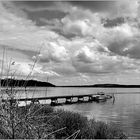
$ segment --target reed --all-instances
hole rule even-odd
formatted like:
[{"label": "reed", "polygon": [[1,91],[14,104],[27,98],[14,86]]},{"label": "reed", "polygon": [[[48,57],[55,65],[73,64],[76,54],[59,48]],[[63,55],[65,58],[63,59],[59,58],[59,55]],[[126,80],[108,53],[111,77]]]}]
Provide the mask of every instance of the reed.
[{"label": "reed", "polygon": [[[0,138],[7,139],[22,139],[22,138],[26,139],[43,138],[47,138],[51,137],[52,139],[52,135],[45,135],[51,132],[51,127],[50,125],[45,123],[44,120],[45,117],[41,114],[38,115],[36,113],[40,111],[42,112],[42,106],[38,106],[37,112],[36,110],[36,106],[33,104],[32,103],[29,107],[26,101],[26,103],[24,107],[25,108],[21,110],[21,107],[19,107],[19,102],[14,100],[12,100],[16,98],[17,90],[15,90],[15,86],[13,85],[9,86],[8,82],[10,80],[5,80],[7,86],[6,86],[5,90],[2,90],[2,85],[0,81],[1,86],[0,84],[1,91],[0,92],[1,96],[0,109],[0,125],[1,123],[0,132]],[[7,65],[7,73],[6,75],[7,79],[10,77],[11,81],[10,82],[14,79],[15,79],[16,71],[10,73],[11,67],[14,63],[12,61],[12,57]],[[4,78],[3,77],[3,75],[5,59],[6,48],[4,48],[2,60],[1,72],[1,76],[0,79]],[[34,60],[30,73],[27,75],[25,79],[27,80],[27,79],[31,78],[32,73],[37,62],[38,60],[37,61],[38,58]],[[25,89],[25,93],[27,92],[26,87],[27,83],[25,82],[22,87]],[[37,56],[39,56],[40,50],[39,51],[37,54]],[[5,102],[1,102],[4,98]],[[40,120],[40,115],[41,115],[42,118]],[[48,108],[47,111],[49,111]]]},{"label": "reed", "polygon": [[90,119],[90,120],[83,116],[78,113],[76,113],[68,111],[60,110],[55,111],[56,115],[57,113],[60,114],[61,112],[61,115],[60,115],[53,121],[52,122],[54,129],[58,129],[62,127],[66,127],[66,129],[57,133],[55,133],[55,138],[60,139],[80,139],[124,139],[128,138],[126,134],[119,128],[114,124],[109,124],[99,121],[95,121],[94,119]]}]

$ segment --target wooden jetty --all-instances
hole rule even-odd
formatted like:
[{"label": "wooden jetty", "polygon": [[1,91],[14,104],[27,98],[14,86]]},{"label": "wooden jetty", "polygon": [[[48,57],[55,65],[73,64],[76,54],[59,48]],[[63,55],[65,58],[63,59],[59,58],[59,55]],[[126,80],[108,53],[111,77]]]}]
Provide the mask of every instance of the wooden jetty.
[{"label": "wooden jetty", "polygon": [[[98,94],[87,94],[83,95],[74,95],[58,96],[42,97],[28,98],[24,98],[14,99],[16,98],[12,99],[8,99],[8,101],[10,101],[12,103],[26,101],[31,101],[33,103],[38,103],[42,100],[51,100],[51,105],[55,105],[66,104],[70,104],[77,103],[86,102],[97,101],[97,98],[96,97],[100,95]],[[65,102],[63,103],[59,103],[58,99],[65,99]],[[3,102],[7,101],[6,99],[2,99]],[[73,100],[76,99],[76,101]],[[109,96],[111,97],[110,94]]]}]

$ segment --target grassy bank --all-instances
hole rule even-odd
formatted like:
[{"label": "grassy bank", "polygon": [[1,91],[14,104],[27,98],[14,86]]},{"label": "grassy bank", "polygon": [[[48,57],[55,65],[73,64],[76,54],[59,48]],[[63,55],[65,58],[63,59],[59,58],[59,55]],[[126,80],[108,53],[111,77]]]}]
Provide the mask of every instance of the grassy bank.
[{"label": "grassy bank", "polygon": [[96,121],[93,119],[89,120],[85,117],[81,115],[80,114],[62,110],[55,110],[51,107],[47,105],[34,105],[34,104],[23,107],[19,107],[15,104],[11,104],[7,103],[6,105],[1,105],[0,111],[0,125],[1,123],[0,132],[0,138],[3,139],[45,139],[43,138],[52,139],[104,139],[122,139],[127,138],[127,137],[123,131],[118,128],[113,124],[107,124],[103,122]]}]

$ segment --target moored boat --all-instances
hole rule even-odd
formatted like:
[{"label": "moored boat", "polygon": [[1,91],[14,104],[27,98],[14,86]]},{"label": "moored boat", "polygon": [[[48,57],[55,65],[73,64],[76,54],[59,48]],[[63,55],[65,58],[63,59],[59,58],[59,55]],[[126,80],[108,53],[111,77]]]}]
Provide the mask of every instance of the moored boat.
[{"label": "moored boat", "polygon": [[100,102],[105,102],[107,100],[106,96],[102,95],[98,95],[100,96],[96,96],[94,99],[95,101]]},{"label": "moored boat", "polygon": [[104,102],[108,100],[106,99],[111,99],[113,97],[111,95],[107,95],[103,92],[101,92],[97,93],[98,94],[94,97],[94,101],[99,102]]}]

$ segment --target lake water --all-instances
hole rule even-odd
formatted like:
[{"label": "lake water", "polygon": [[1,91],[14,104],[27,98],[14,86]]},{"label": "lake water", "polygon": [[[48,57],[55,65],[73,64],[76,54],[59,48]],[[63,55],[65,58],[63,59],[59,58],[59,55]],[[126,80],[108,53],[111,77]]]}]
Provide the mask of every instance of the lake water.
[{"label": "lake water", "polygon": [[[103,92],[113,94],[111,93],[115,93],[115,100],[114,104],[112,99],[107,101],[108,102],[100,103],[93,102],[91,103],[87,103],[77,104],[58,106],[54,108],[58,109],[56,108],[61,108],[72,111],[81,113],[89,118],[95,118],[95,120],[100,120],[106,122],[113,122],[124,130],[130,137],[135,138],[140,138],[140,89],[138,88],[54,88],[50,87],[52,88],[38,88],[34,89],[30,88],[27,92],[26,94],[21,89],[18,93],[18,97],[36,97],[53,96],[66,95],[87,94],[92,94],[103,91]],[[46,101],[42,102],[45,103]],[[49,103],[49,101],[46,102]]]}]

